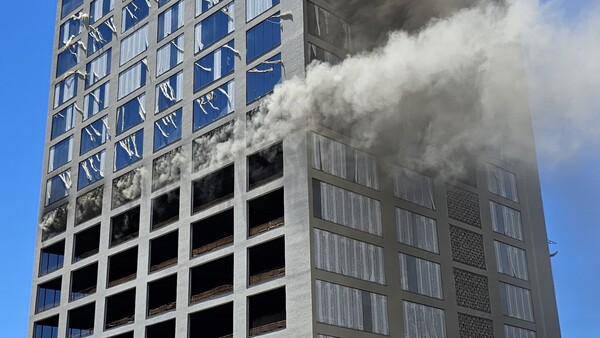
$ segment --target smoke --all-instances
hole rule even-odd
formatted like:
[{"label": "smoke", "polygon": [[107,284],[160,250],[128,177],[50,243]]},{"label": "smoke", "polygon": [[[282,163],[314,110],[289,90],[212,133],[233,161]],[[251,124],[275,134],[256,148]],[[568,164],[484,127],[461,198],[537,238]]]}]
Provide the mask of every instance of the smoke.
[{"label": "smoke", "polygon": [[83,194],[77,198],[76,203],[75,224],[80,224],[84,222],[100,215],[102,210],[103,186]]},{"label": "smoke", "polygon": [[172,150],[153,161],[152,184],[152,189],[153,191],[161,188],[171,183],[179,180],[182,168],[186,168],[186,158],[181,153],[181,147]]},{"label": "smoke", "polygon": [[133,170],[113,180],[112,197],[112,207],[113,209],[121,206],[128,202],[135,200],[141,196],[142,188],[142,181],[146,174],[146,170],[142,167]]},{"label": "smoke", "polygon": [[39,226],[42,230],[42,235],[43,239],[51,237],[53,233],[54,234],[60,233],[66,229],[68,208],[68,204],[65,204],[44,214],[40,223]]}]

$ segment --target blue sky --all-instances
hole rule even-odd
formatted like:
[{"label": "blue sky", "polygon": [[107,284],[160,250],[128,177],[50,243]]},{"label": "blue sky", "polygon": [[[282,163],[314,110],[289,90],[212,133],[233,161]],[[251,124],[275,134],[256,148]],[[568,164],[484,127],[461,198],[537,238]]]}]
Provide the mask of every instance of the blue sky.
[{"label": "blue sky", "polygon": [[[37,1],[23,10],[23,2],[13,1],[6,2],[0,14],[0,31],[4,32],[0,63],[4,77],[0,84],[1,113],[3,130],[0,134],[0,172],[2,191],[0,205],[0,212],[4,220],[0,226],[0,255],[3,259],[3,275],[0,279],[0,294],[4,295],[0,307],[1,337],[25,337],[29,310],[34,247],[40,193],[44,138],[48,98],[55,12],[55,0]],[[547,225],[550,239],[557,242],[551,249],[560,253],[552,260],[563,337],[600,337],[600,289],[597,285],[600,278],[600,269],[596,262],[600,257],[600,229],[598,222],[596,201],[600,201],[600,158],[598,149],[584,145],[569,161],[552,168],[540,168]],[[564,2],[564,12],[568,20],[575,21],[578,15],[587,12],[594,0],[571,0]]]}]

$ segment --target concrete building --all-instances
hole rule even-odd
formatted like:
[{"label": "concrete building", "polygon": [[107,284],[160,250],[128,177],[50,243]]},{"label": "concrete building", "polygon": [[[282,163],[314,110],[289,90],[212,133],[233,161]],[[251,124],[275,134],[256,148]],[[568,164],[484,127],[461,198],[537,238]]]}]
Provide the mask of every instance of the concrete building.
[{"label": "concrete building", "polygon": [[[109,337],[118,338],[243,337],[261,335],[272,337],[560,337],[537,168],[491,157],[484,167],[466,179],[448,183],[402,167],[385,176],[377,157],[350,147],[345,136],[319,126],[271,144],[250,144],[235,156],[219,161],[204,156],[210,148],[225,143],[232,133],[247,134],[244,127],[233,128],[232,121],[244,122],[281,79],[304,75],[306,65],[313,59],[335,62],[351,48],[351,25],[335,13],[335,8],[325,0],[60,0],[58,7],[40,210],[41,227],[37,239],[28,337]],[[535,159],[532,139],[529,154]]]}]

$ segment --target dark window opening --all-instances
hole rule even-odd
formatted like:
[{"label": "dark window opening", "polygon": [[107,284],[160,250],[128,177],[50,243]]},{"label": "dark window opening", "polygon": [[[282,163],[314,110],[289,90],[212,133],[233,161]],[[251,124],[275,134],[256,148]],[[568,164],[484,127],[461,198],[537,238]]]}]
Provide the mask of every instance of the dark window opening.
[{"label": "dark window opening", "polygon": [[67,337],[72,338],[77,338],[89,336],[94,335],[95,303],[91,303],[72,310],[68,311],[68,320]]},{"label": "dark window opening", "polygon": [[212,308],[194,313],[189,315],[190,331],[190,337],[217,338],[233,338],[233,303],[228,303]]},{"label": "dark window opening", "polygon": [[78,233],[74,237],[74,247],[73,262],[76,262],[91,256],[99,252],[100,228],[100,224],[96,225]]},{"label": "dark window opening", "polygon": [[280,226],[284,225],[284,193],[282,188],[248,202],[249,234],[251,236],[261,233]]},{"label": "dark window opening", "polygon": [[34,338],[58,338],[58,328],[59,316],[57,315],[52,317],[51,317],[35,322],[34,327]]},{"label": "dark window opening", "polygon": [[196,256],[215,250],[233,242],[234,217],[234,213],[233,209],[230,209],[192,224],[192,256]]},{"label": "dark window opening", "polygon": [[227,293],[233,292],[233,255],[230,255],[223,258],[192,268],[190,272],[191,282],[190,290],[191,296],[191,303],[193,303]]},{"label": "dark window opening", "polygon": [[175,319],[170,320],[156,324],[146,327],[146,338],[175,338]]},{"label": "dark window opening", "polygon": [[175,231],[150,241],[150,272],[156,271],[176,264],[178,257],[178,231]]},{"label": "dark window opening", "polygon": [[248,160],[249,190],[269,182],[283,176],[283,153],[282,142],[265,149],[261,150],[256,153],[249,156]]},{"label": "dark window opening", "polygon": [[217,204],[232,197],[234,193],[234,165],[232,164],[220,170],[205,176],[193,182],[193,212],[195,213],[201,210]]},{"label": "dark window opening", "polygon": [[40,267],[39,276],[42,276],[58,270],[63,267],[64,259],[65,242],[63,239],[62,241],[41,249],[40,262]]},{"label": "dark window opening", "polygon": [[121,334],[109,337],[110,338],[134,338],[133,331],[129,331],[131,332],[128,332]]},{"label": "dark window opening", "polygon": [[42,241],[45,241],[58,235],[62,233],[66,230],[68,209],[67,208],[67,203],[43,215],[42,220]]},{"label": "dark window opening", "polygon": [[249,249],[248,253],[249,267],[249,284],[252,285],[260,283],[286,275],[285,274],[285,243],[284,236],[271,241],[258,245]]},{"label": "dark window opening", "polygon": [[158,229],[179,219],[179,210],[180,192],[179,187],[178,189],[171,191],[153,199],[152,202],[152,230]]},{"label": "dark window opening", "polygon": [[147,315],[151,316],[165,312],[176,308],[177,280],[177,275],[175,274],[149,283],[148,284],[148,304]]},{"label": "dark window opening", "polygon": [[105,329],[108,329],[132,323],[134,322],[135,308],[135,302],[136,290],[134,288],[106,298],[106,310]]},{"label": "dark window opening", "polygon": [[249,307],[249,335],[253,336],[286,328],[285,288],[284,287],[249,297],[248,301]]},{"label": "dark window opening", "polygon": [[97,285],[98,263],[96,262],[73,272],[71,278],[71,292],[69,297],[70,301],[73,301],[90,295],[96,293]]},{"label": "dark window opening", "polygon": [[62,278],[58,278],[50,281],[39,285],[38,288],[37,293],[36,314],[58,306],[60,305],[61,288]]},{"label": "dark window opening", "polygon": [[111,218],[111,241],[110,246],[112,247],[121,243],[125,242],[129,240],[137,237],[139,232],[140,212],[140,206],[136,207]]},{"label": "dark window opening", "polygon": [[138,247],[132,248],[109,257],[108,266],[108,287],[110,287],[135,279],[137,274],[138,254]]}]

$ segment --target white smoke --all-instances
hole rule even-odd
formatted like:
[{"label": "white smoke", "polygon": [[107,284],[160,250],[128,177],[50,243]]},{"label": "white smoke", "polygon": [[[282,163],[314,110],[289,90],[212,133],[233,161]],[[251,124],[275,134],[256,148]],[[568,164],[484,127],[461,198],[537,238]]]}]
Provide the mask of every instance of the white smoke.
[{"label": "white smoke", "polygon": [[156,190],[180,179],[182,169],[186,167],[187,159],[182,154],[181,147],[172,150],[153,161],[152,184],[152,191]]},{"label": "white smoke", "polygon": [[116,208],[128,202],[135,200],[141,196],[142,190],[142,181],[146,174],[146,170],[142,167],[133,170],[113,180],[112,197],[112,209]]},{"label": "white smoke", "polygon": [[77,225],[100,215],[102,211],[103,185],[82,195],[78,197],[76,201],[75,220],[75,224]]}]

